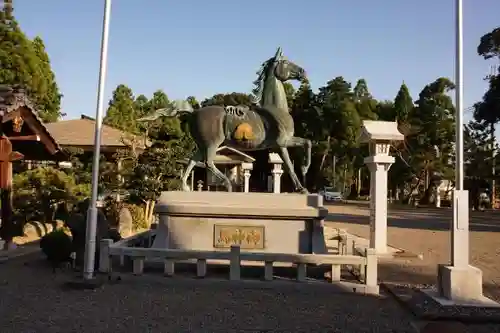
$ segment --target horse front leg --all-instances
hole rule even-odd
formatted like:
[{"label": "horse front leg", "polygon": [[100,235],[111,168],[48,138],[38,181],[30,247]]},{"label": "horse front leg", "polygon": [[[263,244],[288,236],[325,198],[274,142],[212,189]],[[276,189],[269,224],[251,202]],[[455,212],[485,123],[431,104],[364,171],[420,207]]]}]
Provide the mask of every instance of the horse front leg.
[{"label": "horse front leg", "polygon": [[311,140],[299,137],[292,137],[288,142],[288,147],[302,147],[304,150],[305,155],[304,162],[301,166],[301,171],[304,183],[305,183],[306,176],[311,164],[312,147],[312,143]]},{"label": "horse front leg", "polygon": [[202,154],[200,150],[197,150],[193,155],[189,161],[184,171],[183,172],[181,179],[182,185],[182,190],[185,191],[192,191],[195,189],[191,189],[187,183],[189,177],[196,164],[201,161],[203,155]]}]

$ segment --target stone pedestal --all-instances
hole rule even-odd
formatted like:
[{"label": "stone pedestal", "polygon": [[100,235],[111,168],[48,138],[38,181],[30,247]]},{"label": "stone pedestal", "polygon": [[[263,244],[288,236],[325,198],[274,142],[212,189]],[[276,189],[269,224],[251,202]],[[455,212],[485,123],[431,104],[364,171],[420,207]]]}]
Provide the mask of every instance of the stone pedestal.
[{"label": "stone pedestal", "polygon": [[365,162],[370,171],[370,248],[375,248],[377,253],[382,254],[387,253],[387,188],[388,170],[395,160],[392,156],[382,155],[376,155],[365,158]]},{"label": "stone pedestal", "polygon": [[327,253],[322,222],[329,212],[322,204],[322,197],[316,194],[309,195],[286,193],[277,196],[272,193],[210,192],[193,192],[173,191],[162,193],[155,207],[155,213],[159,215],[159,223],[156,236],[152,247],[188,250],[205,250],[212,251],[217,249],[226,250],[232,245],[240,244],[242,251],[284,253],[292,254],[301,253]]},{"label": "stone pedestal", "polygon": [[438,266],[438,297],[451,302],[459,304],[470,304],[484,301],[482,285],[482,273],[480,269],[469,265],[469,218],[468,191],[462,190],[455,190],[453,193],[453,201],[452,205],[454,217],[453,218],[451,232],[451,266],[442,265]]},{"label": "stone pedestal", "polygon": [[438,268],[438,291],[440,296],[445,299],[458,303],[472,303],[484,300],[482,284],[482,271],[475,267],[468,265],[465,267],[460,267],[441,265]]}]

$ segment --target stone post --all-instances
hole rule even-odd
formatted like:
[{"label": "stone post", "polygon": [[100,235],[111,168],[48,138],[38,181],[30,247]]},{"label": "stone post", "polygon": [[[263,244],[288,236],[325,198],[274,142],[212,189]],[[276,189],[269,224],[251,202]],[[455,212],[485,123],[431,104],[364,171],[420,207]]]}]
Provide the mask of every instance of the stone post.
[{"label": "stone post", "polygon": [[[124,181],[123,178],[120,173],[121,173],[122,169],[122,159],[118,158],[116,162],[118,174],[117,173],[117,178],[118,184],[122,185]],[[121,201],[121,197],[119,191],[117,191],[116,196],[116,201],[119,202]]]},{"label": "stone post", "polygon": [[273,170],[272,169],[273,179],[273,193],[281,193],[281,177],[283,173],[283,172],[281,164],[275,164]]},{"label": "stone post", "polygon": [[393,156],[384,156],[377,155],[373,156],[369,156],[364,160],[370,171],[370,248],[375,248],[378,254],[387,252],[387,188],[388,170],[395,160]]},{"label": "stone post", "polygon": [[279,154],[275,153],[270,153],[269,156],[269,161],[273,166],[272,172],[273,182],[273,193],[281,193],[281,177],[283,173],[282,166],[283,162]]},{"label": "stone post", "polygon": [[110,247],[113,243],[114,242],[110,239],[101,239],[100,243],[99,260],[99,272],[104,273],[109,273],[111,270],[111,258],[109,253],[110,251]]},{"label": "stone post", "polygon": [[441,195],[440,191],[442,183],[443,178],[441,174],[437,172],[434,172],[431,176],[431,183],[434,187],[434,193],[435,199],[434,203],[436,208],[440,208],[441,206]]},{"label": "stone post", "polygon": [[364,161],[370,172],[370,248],[375,249],[377,254],[383,254],[387,252],[387,216],[388,182],[388,172],[391,165],[395,162],[395,158],[389,155],[392,140],[393,141],[399,141],[405,138],[398,130],[396,122],[372,121],[364,121],[363,125],[361,141],[369,144],[370,156],[366,157]]},{"label": "stone post", "polygon": [[251,163],[246,163],[246,162],[241,164],[242,169],[243,173],[244,181],[244,192],[247,193],[249,192],[249,181],[251,176],[251,172],[253,169],[253,164]]},{"label": "stone post", "polygon": [[435,206],[436,208],[440,208],[441,206],[441,202],[440,187],[437,187],[436,189],[436,193]]}]

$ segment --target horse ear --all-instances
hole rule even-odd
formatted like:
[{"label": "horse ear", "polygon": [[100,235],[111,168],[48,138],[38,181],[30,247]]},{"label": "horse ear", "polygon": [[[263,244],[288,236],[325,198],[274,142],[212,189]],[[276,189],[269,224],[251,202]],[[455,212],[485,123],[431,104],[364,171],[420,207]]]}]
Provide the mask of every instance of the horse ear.
[{"label": "horse ear", "polygon": [[275,59],[280,59],[278,58],[282,57],[282,48],[280,47],[279,46],[276,52]]}]

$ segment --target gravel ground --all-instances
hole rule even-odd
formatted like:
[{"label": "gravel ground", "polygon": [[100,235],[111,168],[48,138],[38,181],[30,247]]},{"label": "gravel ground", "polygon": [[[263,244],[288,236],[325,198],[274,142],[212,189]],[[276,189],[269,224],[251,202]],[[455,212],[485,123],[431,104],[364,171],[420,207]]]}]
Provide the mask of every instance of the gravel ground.
[{"label": "gravel ground", "polygon": [[[432,209],[427,208],[413,209],[398,209],[389,209],[388,227],[388,244],[419,254],[423,254],[423,260],[414,259],[410,260],[386,261],[381,263],[379,271],[379,277],[381,281],[417,285],[428,285],[435,284],[437,275],[437,265],[450,262],[450,236],[449,227],[452,217],[450,208]],[[485,294],[500,302],[500,212],[470,212],[470,256],[471,264],[482,269]],[[332,205],[328,206],[330,213],[328,226],[345,229],[349,232],[362,237],[369,237],[368,217],[369,213],[367,205]]]},{"label": "gravel ground", "polygon": [[[41,332],[230,332],[414,332],[408,316],[391,298],[365,296],[343,293],[326,284],[301,284],[283,281],[270,283],[251,281],[235,283],[212,278],[201,280],[186,278],[167,279],[153,274],[140,277],[124,275],[123,280],[92,291],[65,290],[62,286],[72,276],[68,273],[53,273],[36,254],[10,260],[0,265],[0,332]],[[416,210],[394,209],[390,211],[388,237],[390,244],[424,256],[424,260],[407,259],[380,263],[379,275],[382,281],[417,286],[434,284],[437,264],[449,262],[449,233],[446,229],[452,217],[449,210],[422,209]],[[498,256],[500,252],[500,213],[471,213],[471,263],[483,270],[485,293],[490,297],[500,301],[500,269]],[[367,206],[337,205],[330,207],[329,226],[341,228],[363,237],[368,237]],[[467,331],[481,333],[500,332],[499,325],[470,325]]]},{"label": "gravel ground", "polygon": [[62,287],[71,275],[62,271],[54,275],[37,254],[12,260],[1,265],[0,286],[0,325],[2,333],[49,332],[212,332],[414,332],[407,316],[391,298],[366,296],[338,292],[333,286],[317,283],[271,282],[250,281],[237,283],[215,279],[165,278],[152,274],[139,277],[124,275],[122,281],[105,284],[101,289],[82,291],[68,290]]}]

